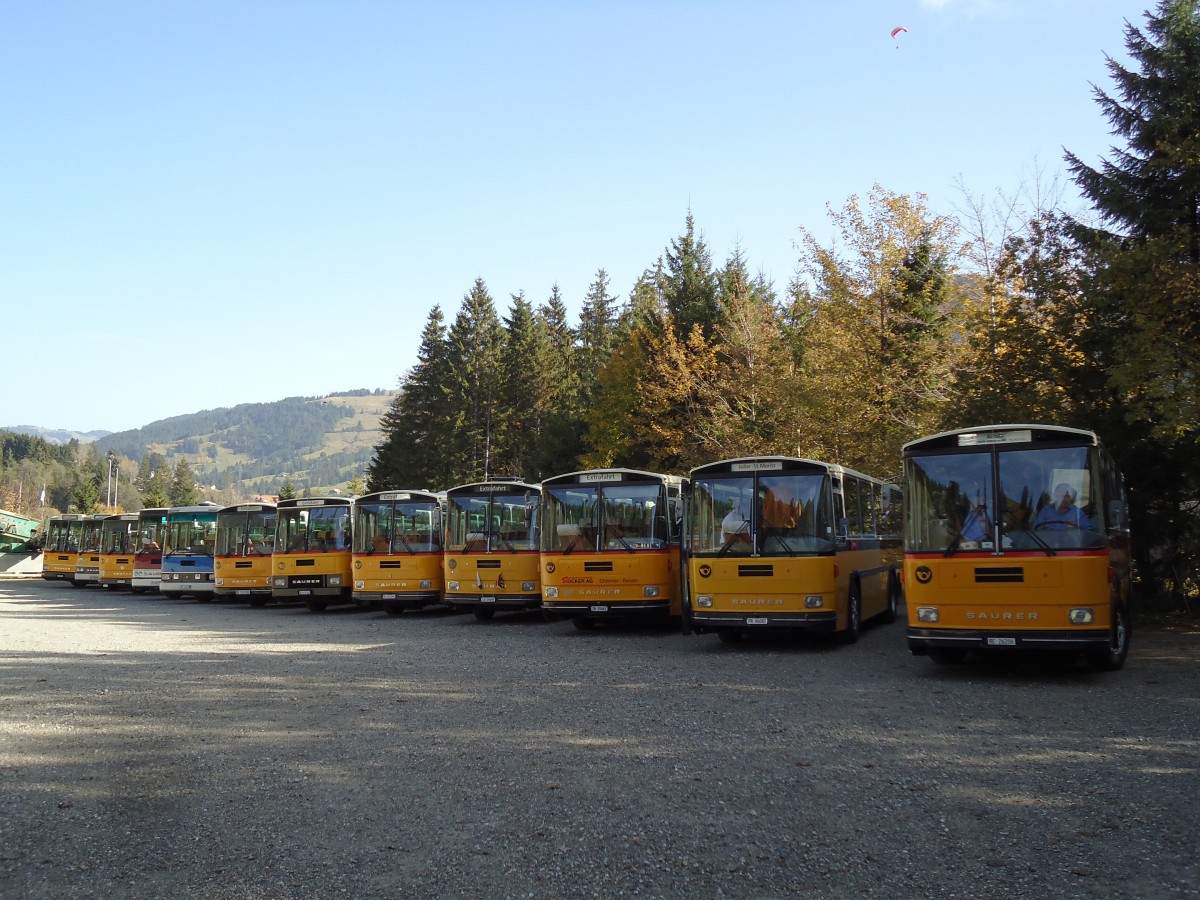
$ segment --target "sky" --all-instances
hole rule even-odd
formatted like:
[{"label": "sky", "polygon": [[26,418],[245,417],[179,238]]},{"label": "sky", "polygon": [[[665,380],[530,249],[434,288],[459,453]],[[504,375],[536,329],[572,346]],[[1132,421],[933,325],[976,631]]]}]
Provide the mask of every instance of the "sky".
[{"label": "sky", "polygon": [[483,279],[502,317],[517,292],[539,306],[557,285],[574,320],[599,268],[620,300],[685,229],[688,212],[718,267],[736,250],[782,292],[798,268],[802,232],[831,237],[829,211],[873,190],[924,195],[940,215],[1066,177],[1064,147],[1096,166],[1118,144],[1094,99],[1093,86],[1113,90],[1104,54],[1126,63],[1124,23],[1142,24],[1151,0],[808,0],[411,3],[398,0],[10,1],[0,6],[0,297],[6,381],[0,425],[118,431],[201,410],[363,388],[395,388],[415,361],[421,330],[436,303],[450,323],[477,278]]}]

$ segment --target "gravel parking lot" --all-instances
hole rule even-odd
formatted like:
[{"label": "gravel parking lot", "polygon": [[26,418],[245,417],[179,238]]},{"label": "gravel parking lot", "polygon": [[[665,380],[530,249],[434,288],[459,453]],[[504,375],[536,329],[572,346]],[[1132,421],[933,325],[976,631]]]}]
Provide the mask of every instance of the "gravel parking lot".
[{"label": "gravel parking lot", "polygon": [[1198,894],[1200,819],[1200,633],[1138,632],[1125,670],[1103,675],[1054,658],[943,667],[907,654],[901,624],[869,628],[854,647],[823,640],[721,642],[655,629],[581,631],[525,613],[484,622],[434,611],[403,615],[201,603],[11,579],[0,586],[0,897],[781,897],[790,895],[976,897],[1178,897]]}]

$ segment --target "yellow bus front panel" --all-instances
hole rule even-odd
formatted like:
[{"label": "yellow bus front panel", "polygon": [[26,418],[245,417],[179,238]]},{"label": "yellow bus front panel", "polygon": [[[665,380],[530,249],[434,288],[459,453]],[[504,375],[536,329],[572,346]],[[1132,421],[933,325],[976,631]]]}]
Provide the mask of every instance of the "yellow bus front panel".
[{"label": "yellow bus front panel", "polygon": [[539,556],[536,551],[490,553],[447,552],[444,559],[445,573],[444,601],[447,606],[472,610],[483,617],[488,615],[488,610],[538,609],[542,601],[542,591],[539,576]]},{"label": "yellow bus front panel", "polygon": [[910,555],[905,562],[905,580],[910,636],[929,646],[1046,646],[1055,643],[1089,642],[1107,635],[1112,626],[1112,586],[1107,553],[1059,553],[1054,556],[952,557]]},{"label": "yellow bus front panel", "polygon": [[443,554],[439,551],[431,553],[397,553],[393,555],[353,555],[354,576],[353,593],[356,604],[368,606],[376,605],[393,614],[408,609],[417,609],[438,603],[442,600],[443,578]]},{"label": "yellow bus front panel", "polygon": [[542,553],[543,608],[552,615],[574,616],[583,615],[591,618],[641,616],[680,616],[680,552],[678,546],[670,546],[664,550],[638,550],[616,554],[597,554],[588,552],[560,553]]},{"label": "yellow bus front panel", "polygon": [[269,599],[272,594],[272,555],[256,555],[254,556],[217,556],[214,560],[214,593],[222,598]]},{"label": "yellow bus front panel", "polygon": [[351,580],[352,562],[349,550],[315,554],[295,553],[275,553],[272,557],[272,597],[277,600],[302,600],[311,610],[322,610],[331,604],[352,602]]}]

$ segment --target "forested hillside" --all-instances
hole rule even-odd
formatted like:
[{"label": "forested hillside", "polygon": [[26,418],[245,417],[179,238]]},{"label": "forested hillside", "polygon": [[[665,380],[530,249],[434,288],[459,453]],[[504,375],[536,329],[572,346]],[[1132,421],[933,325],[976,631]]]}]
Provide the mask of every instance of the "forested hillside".
[{"label": "forested hillside", "polygon": [[380,418],[396,395],[395,391],[361,390],[321,397],[294,397],[271,403],[247,404],[174,417],[130,431],[114,433],[87,445],[74,440],[59,446],[36,436],[0,431],[0,507],[36,517],[46,510],[103,511],[115,491],[113,507],[128,510],[185,500],[192,503],[203,498],[229,504],[258,494],[317,493],[333,488],[352,490],[360,484],[380,434]]}]

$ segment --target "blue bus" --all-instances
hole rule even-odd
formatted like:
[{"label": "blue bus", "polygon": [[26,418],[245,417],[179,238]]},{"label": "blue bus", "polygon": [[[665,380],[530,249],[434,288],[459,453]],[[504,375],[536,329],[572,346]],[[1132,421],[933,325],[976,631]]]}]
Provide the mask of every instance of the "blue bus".
[{"label": "blue bus", "polygon": [[167,510],[166,536],[162,559],[160,592],[169,596],[193,595],[200,600],[211,600],[214,595],[214,552],[216,544],[217,515],[220,507],[212,502],[194,506],[171,507]]}]

